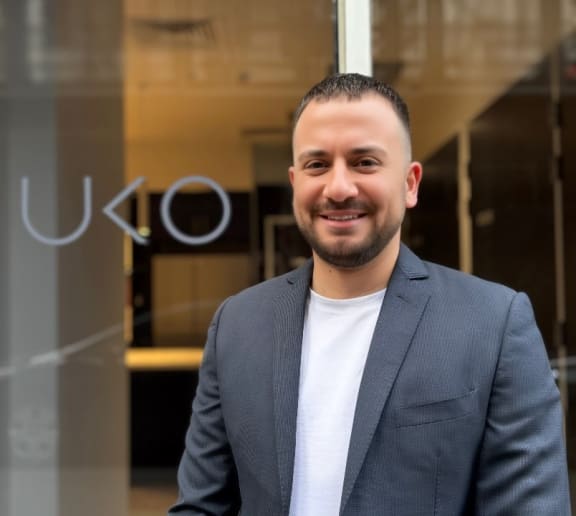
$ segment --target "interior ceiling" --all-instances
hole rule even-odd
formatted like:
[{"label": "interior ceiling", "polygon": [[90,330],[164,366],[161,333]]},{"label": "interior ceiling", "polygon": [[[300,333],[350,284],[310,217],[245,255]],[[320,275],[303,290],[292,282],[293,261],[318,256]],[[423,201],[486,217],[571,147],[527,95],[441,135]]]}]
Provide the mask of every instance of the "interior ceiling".
[{"label": "interior ceiling", "polygon": [[311,1],[307,0],[285,1],[250,0],[203,1],[181,0],[127,0],[125,7],[125,78],[128,140],[144,141],[163,139],[201,139],[208,135],[253,136],[257,134],[287,132],[290,124],[290,115],[299,96],[311,85],[329,72],[332,60],[332,45],[331,0]]},{"label": "interior ceiling", "polygon": [[[290,115],[298,99],[311,85],[329,72],[333,61],[332,0],[125,0],[125,72],[127,137],[129,141],[187,140],[255,138],[273,135],[289,138]],[[414,114],[414,138],[418,158],[423,159],[534,67],[550,49],[576,26],[575,0],[487,0],[483,1],[375,0],[373,4],[373,36],[374,74],[396,85],[407,100]]]}]

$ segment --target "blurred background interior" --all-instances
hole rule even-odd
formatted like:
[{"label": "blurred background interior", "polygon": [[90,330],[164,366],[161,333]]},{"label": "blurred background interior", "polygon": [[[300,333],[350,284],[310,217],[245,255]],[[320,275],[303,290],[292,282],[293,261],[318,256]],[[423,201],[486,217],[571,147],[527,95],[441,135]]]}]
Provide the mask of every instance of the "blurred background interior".
[{"label": "blurred background interior", "polygon": [[[313,84],[337,68],[336,3],[331,0],[82,0],[0,0],[0,422],[0,515],[43,514],[47,516],[145,516],[163,513],[176,496],[175,472],[182,449],[206,331],[213,312],[222,300],[244,287],[294,268],[310,254],[293,224],[287,169],[291,162],[291,116],[300,97]],[[406,99],[412,111],[415,158],[423,162],[425,174],[418,207],[407,215],[403,238],[420,256],[529,292],[563,398],[570,469],[576,475],[576,109],[576,0],[371,0],[372,74],[394,85]],[[192,175],[211,178],[227,192],[233,216],[221,236],[199,246],[175,239],[161,214],[162,202],[178,180]],[[194,181],[178,189],[168,207],[172,223],[186,235],[209,235],[223,218],[223,203],[213,188]],[[103,211],[106,206],[134,229],[126,232]],[[21,179],[30,178],[27,203]],[[32,230],[53,240],[34,238]],[[83,190],[85,176],[92,182]]]}]

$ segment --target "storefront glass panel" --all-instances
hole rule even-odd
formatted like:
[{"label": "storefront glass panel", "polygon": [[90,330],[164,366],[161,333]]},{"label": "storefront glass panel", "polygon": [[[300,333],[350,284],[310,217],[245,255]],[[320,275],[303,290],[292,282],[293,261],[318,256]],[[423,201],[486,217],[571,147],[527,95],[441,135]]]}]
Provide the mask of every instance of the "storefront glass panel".
[{"label": "storefront glass panel", "polygon": [[333,2],[135,0],[80,3],[63,0],[0,0],[0,16],[0,258],[0,419],[5,422],[0,433],[0,515],[136,515],[163,514],[176,497],[175,470],[181,453],[207,327],[215,309],[224,298],[272,274],[291,268],[309,253],[294,230],[287,176],[290,154],[291,115],[302,93],[334,68]]},{"label": "storefront glass panel", "polygon": [[[291,115],[301,94],[335,68],[334,2],[135,0],[80,3],[67,0],[0,0],[0,297],[0,419],[6,422],[0,433],[0,514],[144,516],[163,513],[176,496],[175,469],[181,452],[207,326],[218,303],[238,290],[298,266],[310,253],[295,228],[286,171],[290,163]],[[489,0],[372,0],[373,75],[392,83],[407,100],[413,115],[415,157],[424,163],[425,175],[419,207],[407,217],[404,233],[407,243],[423,257],[511,285],[530,294],[563,397],[570,468],[576,470],[574,401],[576,394],[576,279],[570,266],[576,257],[573,235],[576,228],[574,165],[576,66],[576,5],[573,0]]]},{"label": "storefront glass panel", "polygon": [[570,265],[574,260],[573,150],[568,142],[576,139],[574,119],[576,5],[573,1],[507,0],[476,2],[464,0],[376,0],[372,1],[373,74],[392,83],[407,100],[412,112],[415,156],[425,164],[420,207],[408,218],[404,238],[423,257],[505,284],[530,295],[563,398],[566,420],[566,434],[572,485],[576,487],[575,374],[576,342],[574,336],[576,283]]}]

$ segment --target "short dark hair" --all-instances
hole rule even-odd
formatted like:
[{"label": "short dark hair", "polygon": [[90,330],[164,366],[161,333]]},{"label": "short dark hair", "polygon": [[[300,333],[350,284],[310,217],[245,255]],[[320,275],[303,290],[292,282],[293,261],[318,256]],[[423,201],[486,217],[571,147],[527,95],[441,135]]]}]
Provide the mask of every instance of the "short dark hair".
[{"label": "short dark hair", "polygon": [[410,121],[409,112],[406,103],[399,94],[389,85],[374,78],[356,73],[341,73],[339,74],[330,75],[312,87],[301,100],[294,114],[293,121],[293,127],[295,127],[303,111],[311,101],[325,102],[340,97],[345,97],[349,100],[358,100],[364,95],[370,93],[374,93],[387,99],[406,130],[410,140]]}]

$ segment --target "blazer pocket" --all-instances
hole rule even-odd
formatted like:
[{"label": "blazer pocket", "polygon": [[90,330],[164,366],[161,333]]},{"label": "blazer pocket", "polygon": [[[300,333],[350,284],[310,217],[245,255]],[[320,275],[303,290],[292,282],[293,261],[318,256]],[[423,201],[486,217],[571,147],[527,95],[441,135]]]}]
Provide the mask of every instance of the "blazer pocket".
[{"label": "blazer pocket", "polygon": [[463,395],[455,398],[426,403],[417,405],[401,407],[396,409],[395,420],[395,427],[415,426],[457,419],[465,416],[477,410],[477,391],[474,389]]}]

